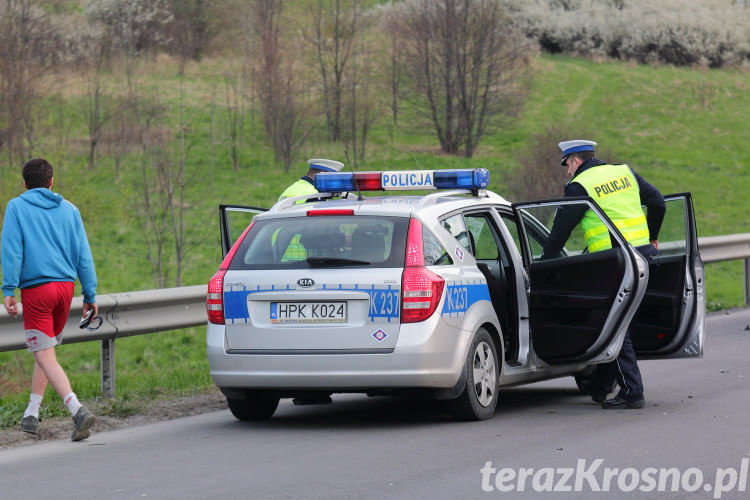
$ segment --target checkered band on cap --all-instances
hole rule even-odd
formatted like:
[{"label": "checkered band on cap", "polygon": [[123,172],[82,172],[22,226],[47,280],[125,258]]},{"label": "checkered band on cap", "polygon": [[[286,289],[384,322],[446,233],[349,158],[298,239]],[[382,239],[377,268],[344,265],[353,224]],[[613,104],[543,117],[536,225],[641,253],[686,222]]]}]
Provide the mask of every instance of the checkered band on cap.
[{"label": "checkered band on cap", "polygon": [[339,172],[344,166],[344,164],[338,161],[326,159],[310,159],[308,161],[309,167],[315,169],[323,171],[332,172]]}]

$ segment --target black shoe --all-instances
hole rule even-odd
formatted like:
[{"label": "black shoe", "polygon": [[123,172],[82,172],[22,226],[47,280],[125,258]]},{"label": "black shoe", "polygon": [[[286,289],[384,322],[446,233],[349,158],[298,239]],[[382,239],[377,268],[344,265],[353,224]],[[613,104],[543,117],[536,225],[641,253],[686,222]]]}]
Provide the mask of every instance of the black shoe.
[{"label": "black shoe", "polygon": [[608,393],[590,393],[590,396],[593,401],[597,403],[603,403],[607,398]]},{"label": "black shoe", "polygon": [[613,398],[601,401],[601,407],[604,409],[642,409],[645,405],[645,400],[642,396],[632,399],[627,399],[619,393]]},{"label": "black shoe", "polygon": [[588,380],[577,380],[578,387],[581,392],[591,397],[592,400],[597,403],[601,403],[607,399],[608,391],[601,391],[597,390],[592,382]]}]

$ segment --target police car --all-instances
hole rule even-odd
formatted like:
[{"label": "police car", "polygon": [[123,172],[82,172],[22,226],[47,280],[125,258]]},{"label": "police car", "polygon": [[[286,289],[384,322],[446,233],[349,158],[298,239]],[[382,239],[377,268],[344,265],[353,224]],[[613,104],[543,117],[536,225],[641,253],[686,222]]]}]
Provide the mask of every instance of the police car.
[{"label": "police car", "polygon": [[[699,256],[691,196],[687,193],[666,196],[667,212],[660,236],[660,255],[649,264],[626,240],[591,198],[569,198],[513,204],[487,189],[490,174],[484,169],[345,173],[321,173],[314,178],[319,193],[280,201],[269,210],[233,205],[220,206],[224,259],[208,286],[207,352],[212,380],[226,396],[230,410],[240,421],[271,418],[281,398],[304,398],[346,392],[377,394],[423,394],[448,401],[458,419],[486,419],[493,416],[502,387],[570,375],[582,377],[593,365],[615,359],[632,319],[631,338],[640,359],[702,356],[705,318],[704,268]],[[559,258],[540,258],[557,207],[582,204],[598,216],[609,231],[613,248],[588,253],[583,235],[574,231]],[[426,190],[421,196],[398,194],[399,190]],[[372,191],[386,191],[388,196],[364,196]]]}]

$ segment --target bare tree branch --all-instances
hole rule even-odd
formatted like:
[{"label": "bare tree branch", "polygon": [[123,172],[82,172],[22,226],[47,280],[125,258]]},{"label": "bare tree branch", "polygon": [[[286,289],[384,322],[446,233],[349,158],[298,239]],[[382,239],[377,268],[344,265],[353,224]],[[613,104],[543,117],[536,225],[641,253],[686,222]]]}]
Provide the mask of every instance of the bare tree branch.
[{"label": "bare tree branch", "polygon": [[288,171],[297,151],[305,141],[309,130],[305,125],[308,112],[303,101],[304,95],[300,87],[299,74],[295,67],[294,50],[284,50],[281,28],[282,0],[254,0],[250,13],[250,23],[252,30],[247,36],[253,39],[246,45],[257,49],[249,51],[246,56],[256,68],[258,101],[262,110],[266,134],[273,146],[276,162],[284,164],[284,170]]},{"label": "bare tree branch", "polygon": [[326,120],[330,140],[335,142],[341,138],[342,126],[343,97],[345,89],[346,68],[352,53],[355,41],[359,37],[362,26],[362,10],[359,0],[318,0],[317,8],[314,14],[314,33],[312,41],[315,47],[320,71]]},{"label": "bare tree branch", "polygon": [[408,0],[394,7],[390,28],[401,49],[401,64],[405,72],[409,72],[415,93],[420,97],[416,105],[429,115],[443,152],[457,155],[462,148],[466,157],[472,157],[479,142],[493,124],[499,124],[503,117],[513,116],[519,108],[524,95],[522,83],[530,52],[529,44],[507,16],[498,0]]}]

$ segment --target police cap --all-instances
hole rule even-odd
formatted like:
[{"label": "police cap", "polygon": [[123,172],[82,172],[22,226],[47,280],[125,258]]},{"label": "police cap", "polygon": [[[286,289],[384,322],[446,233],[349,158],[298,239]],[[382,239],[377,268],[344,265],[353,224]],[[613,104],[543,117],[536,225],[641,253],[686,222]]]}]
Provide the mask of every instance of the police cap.
[{"label": "police cap", "polygon": [[562,152],[561,166],[562,164],[564,166],[568,156],[574,153],[586,151],[595,151],[596,142],[588,140],[569,140],[558,143],[558,145]]}]

